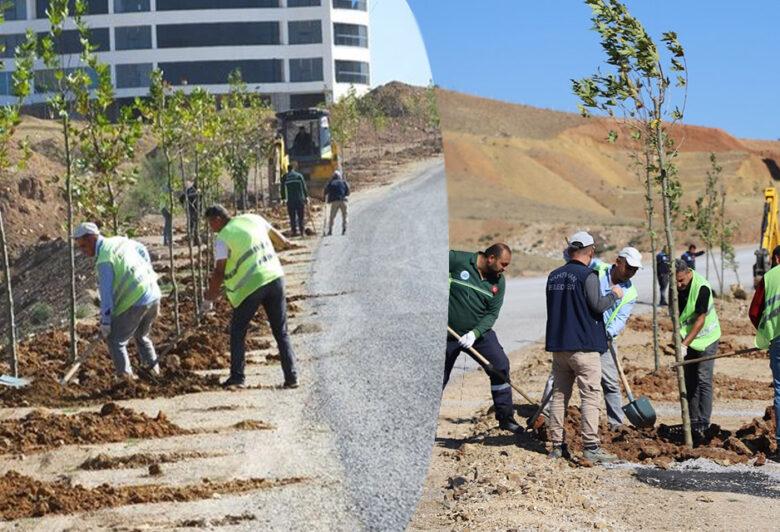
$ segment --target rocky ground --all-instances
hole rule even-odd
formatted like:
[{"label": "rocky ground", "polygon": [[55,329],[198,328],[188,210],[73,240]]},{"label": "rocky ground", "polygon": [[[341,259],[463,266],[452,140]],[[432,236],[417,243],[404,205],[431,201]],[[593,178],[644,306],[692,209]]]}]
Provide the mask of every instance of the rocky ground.
[{"label": "rocky ground", "polygon": [[[624,459],[619,465],[597,468],[581,459],[574,423],[578,417],[576,393],[569,411],[568,433],[575,458],[553,462],[545,457],[548,447],[543,429],[515,436],[497,429],[491,412],[488,380],[481,372],[469,371],[452,380],[444,394],[432,464],[424,495],[411,526],[413,530],[615,529],[705,529],[720,528],[766,530],[776,529],[776,516],[780,507],[780,466],[763,458],[773,448],[774,419],[769,409],[772,395],[766,355],[716,360],[715,399],[712,428],[705,443],[691,451],[661,427],[680,423],[675,374],[667,368],[674,359],[668,351],[661,356],[662,369],[655,374],[648,314],[635,316],[618,342],[620,357],[636,394],[649,396],[658,414],[657,428],[640,431],[629,427],[614,434],[601,427],[604,446]],[[511,353],[513,381],[534,399],[539,397],[549,371],[549,358],[540,344]],[[751,345],[745,300],[717,301],[724,330],[721,353]],[[535,409],[517,397],[519,420],[530,416]],[[661,332],[662,346],[669,342],[668,332]]]}]

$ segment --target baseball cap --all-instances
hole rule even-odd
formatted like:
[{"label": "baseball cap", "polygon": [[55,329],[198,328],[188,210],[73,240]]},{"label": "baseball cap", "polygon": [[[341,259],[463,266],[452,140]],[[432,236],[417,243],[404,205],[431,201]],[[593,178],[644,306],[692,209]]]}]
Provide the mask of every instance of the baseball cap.
[{"label": "baseball cap", "polygon": [[573,235],[568,241],[570,247],[581,249],[588,246],[594,245],[594,239],[590,234],[585,231],[579,231]]},{"label": "baseball cap", "polygon": [[632,247],[625,247],[619,252],[618,256],[624,258],[630,267],[631,266],[637,268],[642,268],[641,258],[641,254],[636,248]]},{"label": "baseball cap", "polygon": [[96,224],[89,222],[83,222],[76,227],[73,234],[72,238],[77,239],[83,237],[87,235],[99,235],[100,232]]}]

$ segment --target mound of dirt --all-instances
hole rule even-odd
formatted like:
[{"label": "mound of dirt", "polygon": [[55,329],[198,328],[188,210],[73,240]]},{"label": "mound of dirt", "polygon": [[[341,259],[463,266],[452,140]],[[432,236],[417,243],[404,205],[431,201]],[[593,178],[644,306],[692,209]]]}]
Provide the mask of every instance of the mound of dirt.
[{"label": "mound of dirt", "polygon": [[22,475],[14,471],[8,471],[0,480],[0,500],[5,501],[0,507],[0,519],[7,521],[29,517],[39,517],[49,514],[69,514],[133,504],[194,501],[211,498],[218,494],[229,494],[275,488],[303,482],[307,479],[295,477],[271,480],[258,478],[220,482],[212,482],[205,478],[201,484],[180,487],[145,485],[116,487],[104,484],[92,489],[88,489],[80,485],[71,485],[68,481],[44,482]]},{"label": "mound of dirt", "polygon": [[174,453],[150,454],[137,453],[127,456],[113,457],[103,453],[97,455],[84,461],[78,469],[87,470],[126,469],[138,468],[149,466],[154,464],[169,463],[174,463],[186,460],[215,457],[224,455],[217,453],[191,452],[178,452]]},{"label": "mound of dirt", "polygon": [[418,112],[421,106],[425,105],[426,92],[425,88],[411,86],[397,81],[393,81],[370,91],[365,98],[387,117],[396,118],[408,116]]},{"label": "mound of dirt", "polygon": [[122,408],[113,403],[106,403],[99,413],[89,412],[70,415],[59,415],[40,410],[35,410],[22,418],[0,421],[0,453],[29,453],[58,447],[62,445],[107,443],[124,441],[131,438],[140,439],[161,438],[192,433],[168,421],[163,412],[159,412],[155,419],[127,408]]},{"label": "mound of dirt", "polygon": [[[757,418],[733,433],[713,424],[706,432],[704,441],[692,449],[683,445],[681,432],[662,424],[655,428],[638,429],[627,426],[619,431],[609,431],[605,421],[601,424],[600,431],[603,447],[623,460],[638,463],[650,463],[666,469],[672,462],[700,458],[706,458],[724,465],[748,462],[752,458],[771,453],[775,451],[774,433],[775,421],[771,405],[762,418]],[[581,413],[578,406],[570,406],[567,411],[565,426],[567,442],[570,450],[581,452],[583,448],[580,431]],[[546,428],[537,429],[537,436],[543,441],[548,441]]]},{"label": "mound of dirt", "polygon": [[[678,397],[678,389],[676,371],[666,368],[662,368],[657,372],[648,371],[644,369],[630,366],[624,368],[627,377],[631,383],[632,390],[637,396],[644,395],[653,400],[675,401]],[[768,381],[764,382],[745,379],[716,373],[713,380],[715,398],[721,398],[751,400],[771,400],[773,396],[773,389]]]}]

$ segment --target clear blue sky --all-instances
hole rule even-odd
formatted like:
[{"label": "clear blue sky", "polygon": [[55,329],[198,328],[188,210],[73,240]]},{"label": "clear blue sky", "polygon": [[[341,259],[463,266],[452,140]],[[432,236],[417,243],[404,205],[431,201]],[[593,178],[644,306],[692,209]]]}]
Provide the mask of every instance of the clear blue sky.
[{"label": "clear blue sky", "polygon": [[[425,40],[435,83],[445,88],[496,99],[542,107],[576,112],[576,98],[571,94],[570,79],[591,75],[604,59],[597,35],[591,30],[590,9],[580,0],[408,0]],[[686,123],[723,128],[737,137],[775,139],[780,137],[780,0],[752,0],[744,3],[731,0],[684,1],[676,0],[628,0],[628,7],[656,40],[664,30],[676,31],[687,55],[690,80]]]},{"label": "clear blue sky", "polygon": [[412,85],[427,86],[430,82],[432,77],[424,43],[414,16],[405,0],[369,0],[370,28],[369,35],[372,65],[371,78],[372,86],[382,85],[390,81],[401,81]]}]

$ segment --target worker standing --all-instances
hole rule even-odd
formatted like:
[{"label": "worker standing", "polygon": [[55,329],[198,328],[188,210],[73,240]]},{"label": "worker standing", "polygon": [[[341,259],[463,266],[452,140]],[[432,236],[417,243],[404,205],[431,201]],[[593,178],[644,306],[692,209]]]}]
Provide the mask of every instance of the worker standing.
[{"label": "worker standing", "polygon": [[297,162],[291,160],[288,172],[284,175],[281,181],[281,197],[282,201],[286,202],[290,223],[292,236],[305,236],[305,231],[304,217],[305,205],[309,202],[308,191],[304,176],[297,171]]},{"label": "worker standing", "polygon": [[333,226],[337,212],[341,211],[342,219],[342,235],[346,233],[347,227],[347,220],[348,210],[347,201],[350,193],[350,189],[340,170],[336,170],[324,189],[324,200],[330,207],[328,236],[332,235]]},{"label": "worker standing", "polygon": [[76,227],[73,236],[78,249],[88,257],[96,257],[96,267],[100,298],[100,321],[101,335],[106,341],[118,377],[128,381],[134,378],[127,350],[128,341],[134,337],[143,368],[159,376],[160,372],[157,356],[149,334],[154,321],[159,313],[160,291],[147,249],[142,243],[121,236],[103,237],[95,224],[87,222]]},{"label": "worker standing", "polygon": [[562,458],[566,453],[564,446],[564,419],[575,379],[580,390],[582,416],[581,427],[585,458],[596,463],[612,462],[617,458],[601,449],[598,431],[601,375],[601,353],[608,351],[607,338],[603,317],[605,311],[614,305],[624,294],[619,286],[612,285],[607,295],[601,295],[599,276],[589,266],[595,254],[594,237],[582,230],[571,237],[567,251],[570,261],[549,274],[546,285],[547,317],[545,350],[553,353],[553,375],[554,379],[549,430],[552,443],[551,458]]},{"label": "worker standing", "polygon": [[690,270],[696,270],[696,258],[705,254],[705,251],[697,251],[697,246],[694,244],[690,244],[687,251],[682,254],[680,258],[684,261]]},{"label": "worker standing", "polygon": [[[623,292],[623,296],[610,307],[604,311],[603,316],[608,339],[612,341],[614,347],[614,340],[624,329],[638,297],[637,291],[631,280],[642,266],[641,259],[641,253],[633,247],[625,247],[619,253],[613,265],[594,259],[589,266],[598,273],[601,297],[609,294],[613,285],[619,286]],[[623,424],[622,398],[618,371],[611,353],[609,349],[601,353],[601,385],[606,406],[607,419],[610,430],[619,430]],[[553,386],[554,378],[550,375],[542,397],[547,397]],[[549,420],[549,402],[544,413]]]},{"label": "worker standing", "polygon": [[[682,346],[687,349],[686,360],[694,359],[713,355],[717,353],[721,331],[717,314],[715,309],[713,293],[709,283],[704,277],[688,267],[684,260],[678,258],[675,262],[680,318],[680,334],[682,338]],[[703,431],[709,427],[712,409],[714,360],[709,360],[683,366],[692,427],[695,438],[703,439]]]},{"label": "worker standing", "polygon": [[298,384],[294,353],[287,329],[287,303],[285,295],[284,273],[273,244],[290,244],[287,240],[262,217],[255,214],[244,214],[232,218],[223,205],[213,205],[207,209],[205,214],[210,227],[215,234],[214,254],[215,264],[205,296],[204,311],[210,312],[223,284],[229,302],[233,309],[230,327],[231,368],[229,378],[222,383],[223,387],[243,387],[245,383],[246,348],[245,343],[248,328],[260,307],[264,308],[280,354],[285,388],[296,388]]},{"label": "worker standing", "polygon": [[667,297],[671,272],[670,258],[665,247],[656,256],[656,273],[660,296],[660,300],[659,305],[664,306],[668,305]]},{"label": "worker standing", "polygon": [[[780,419],[780,309],[780,267],[780,245],[773,249],[771,260],[771,268],[758,283],[749,311],[749,318],[757,330],[755,341],[757,347],[769,350],[770,366],[773,379],[775,420]],[[780,423],[776,423],[776,432],[775,436],[777,447],[776,451],[770,458],[776,461],[780,461]]]},{"label": "worker standing", "polygon": [[448,324],[461,338],[447,337],[443,388],[447,383],[456,360],[462,351],[473,347],[483,355],[505,379],[490,374],[491,390],[497,420],[501,429],[517,432],[520,428],[514,418],[511,386],[507,383],[510,373],[509,360],[492,328],[499,315],[505,292],[505,280],[503,273],[511,262],[511,250],[505,243],[495,243],[483,252],[476,253],[450,250],[449,255],[449,293]]}]

